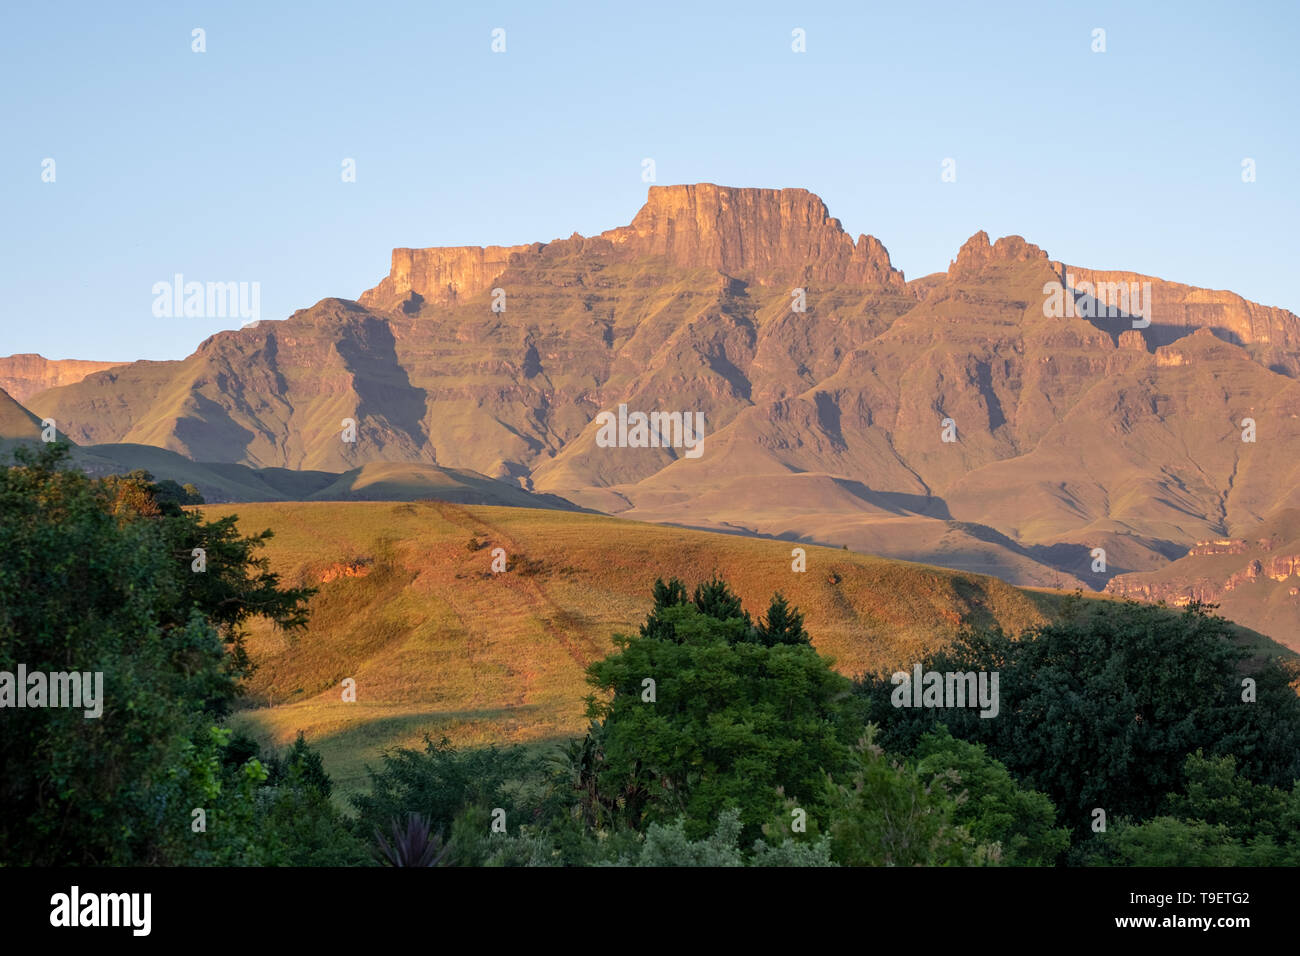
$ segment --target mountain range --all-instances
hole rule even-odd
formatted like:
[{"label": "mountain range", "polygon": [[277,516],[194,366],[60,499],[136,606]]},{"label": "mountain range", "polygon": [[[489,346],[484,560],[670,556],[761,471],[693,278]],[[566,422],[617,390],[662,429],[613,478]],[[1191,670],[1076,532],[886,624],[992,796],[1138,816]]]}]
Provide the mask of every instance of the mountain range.
[{"label": "mountain range", "polygon": [[[1232,593],[1236,620],[1300,647],[1300,482],[1300,318],[1234,295],[1142,275],[1068,265],[1020,237],[971,236],[945,271],[908,281],[876,237],[848,234],[817,196],[803,189],[749,189],[702,184],[655,187],[629,226],[527,246],[393,249],[391,272],[355,300],[328,298],[287,318],[214,334],[184,360],[44,367],[32,355],[0,359],[0,386],[34,414],[26,419],[0,401],[0,424],[48,419],[106,469],[150,457],[160,478],[185,469],[212,501],[354,496],[358,482],[376,497],[435,497],[438,484],[480,482],[486,496],[518,494],[537,507],[578,507],[628,518],[820,544],[991,574],[1019,585],[1091,589],[1175,601]],[[625,405],[630,412],[701,412],[706,424],[702,454],[691,458],[679,447],[604,447],[597,416]],[[1236,566],[1191,564],[1224,541],[1245,543],[1231,558],[1261,571],[1223,590]],[[344,420],[355,422],[355,441],[345,441]],[[1116,309],[1115,289],[1135,293]]]}]

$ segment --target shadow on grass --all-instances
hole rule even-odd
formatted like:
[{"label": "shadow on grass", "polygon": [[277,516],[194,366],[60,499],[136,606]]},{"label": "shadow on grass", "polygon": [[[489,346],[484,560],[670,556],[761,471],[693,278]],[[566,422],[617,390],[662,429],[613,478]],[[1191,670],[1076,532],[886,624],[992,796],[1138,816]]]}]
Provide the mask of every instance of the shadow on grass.
[{"label": "shadow on grass", "polygon": [[302,727],[297,727],[291,715],[272,714],[277,708],[238,711],[232,719],[263,744],[270,744],[272,735],[286,742],[271,745],[281,752],[301,728],[309,745],[320,753],[334,785],[333,801],[339,808],[351,812],[350,796],[369,789],[369,769],[381,768],[383,752],[404,748],[423,751],[425,735],[436,742],[447,736],[459,750],[496,745],[500,747],[517,746],[538,749],[561,746],[582,733],[578,731],[571,735],[552,732],[528,740],[516,741],[509,739],[515,730],[524,729],[529,716],[543,709],[536,704],[516,707],[469,710],[427,710],[366,719],[359,715],[356,723],[327,733],[313,733],[308,726],[323,722],[318,712],[303,713]]}]

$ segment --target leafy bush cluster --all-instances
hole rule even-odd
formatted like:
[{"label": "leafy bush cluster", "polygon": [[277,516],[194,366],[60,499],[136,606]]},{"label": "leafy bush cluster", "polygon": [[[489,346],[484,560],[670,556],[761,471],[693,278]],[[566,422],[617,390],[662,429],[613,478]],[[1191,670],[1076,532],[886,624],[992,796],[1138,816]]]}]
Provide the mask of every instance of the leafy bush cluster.
[{"label": "leafy bush cluster", "polygon": [[[811,647],[801,616],[779,593],[756,624],[721,580],[705,581],[688,600],[686,588],[675,580],[655,585],[655,604],[638,636],[616,637],[619,652],[590,666],[589,733],[562,752],[492,748],[462,752],[429,740],[424,751],[400,750],[387,754],[368,794],[354,798],[362,827],[377,829],[413,807],[446,824],[457,865],[783,865],[1043,864],[1053,862],[1069,844],[1047,797],[1022,787],[981,747],[939,731],[924,735],[915,759],[892,758],[873,742],[877,729],[866,722],[868,699]],[[493,813],[510,824],[494,833]]]},{"label": "leafy bush cluster", "polygon": [[[156,486],[145,472],[95,481],[66,465],[67,446],[52,444],[35,453],[19,448],[17,466],[0,470],[0,671],[103,673],[103,715],[90,719],[74,708],[3,709],[0,749],[0,861],[47,865],[206,864],[310,864],[352,861],[364,850],[341,824],[320,759],[301,740],[283,759],[261,755],[253,742],[235,738],[222,725],[249,669],[241,625],[256,614],[290,629],[304,625],[307,590],[284,588],[256,551],[270,534],[241,538],[231,518],[209,523],[181,506],[194,501],[193,492],[168,483]],[[195,549],[203,549],[204,572],[192,571]]]}]

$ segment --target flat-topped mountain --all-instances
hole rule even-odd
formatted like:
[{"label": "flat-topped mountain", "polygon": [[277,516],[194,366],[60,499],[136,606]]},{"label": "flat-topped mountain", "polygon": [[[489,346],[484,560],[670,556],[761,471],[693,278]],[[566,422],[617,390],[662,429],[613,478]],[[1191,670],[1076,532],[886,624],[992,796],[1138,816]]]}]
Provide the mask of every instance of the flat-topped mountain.
[{"label": "flat-topped mountain", "polygon": [[779,277],[903,289],[904,275],[892,267],[885,247],[873,237],[860,235],[855,243],[818,197],[804,189],[737,189],[701,184],[651,187],[647,201],[630,225],[602,233],[600,239],[607,240],[626,261],[659,256],[678,268],[711,268],[735,277],[752,275],[761,281]]},{"label": "flat-topped mountain", "polygon": [[0,358],[0,386],[13,398],[20,402],[37,393],[47,389],[79,382],[91,373],[115,367],[124,363],[77,360],[52,360],[33,353],[21,353]]},{"label": "flat-topped mountain", "polygon": [[[1066,264],[1021,237],[971,236],[945,271],[907,281],[872,236],[851,237],[814,194],[801,189],[742,189],[702,184],[654,187],[630,224],[594,235],[516,246],[393,250],[393,271],[357,301],[326,299],[279,322],[217,333],[181,362],[134,362],[31,396],[26,405],[82,443],[136,443],[167,448],[199,461],[341,473],[378,461],[467,469],[625,517],[834,545],[999,575],[1015,583],[1102,588],[1114,574],[1157,570],[1209,538],[1248,534],[1278,508],[1300,505],[1300,318],[1235,296],[1128,272],[1100,272]],[[699,412],[707,423],[702,455],[688,458],[679,447],[603,447],[597,415],[624,405],[632,412]],[[344,418],[356,422],[355,442],[342,440]],[[1254,441],[1243,441],[1245,418],[1255,422]]]},{"label": "flat-topped mountain", "polygon": [[904,275],[892,267],[885,247],[873,237],[861,235],[855,243],[818,197],[804,189],[738,189],[701,184],[650,187],[647,201],[630,225],[609,230],[590,240],[577,236],[543,245],[393,249],[391,274],[357,299],[362,305],[384,309],[459,302],[485,291],[513,264],[523,269],[541,262],[546,249],[550,257],[575,253],[598,261],[626,263],[653,257],[684,269],[710,268],[734,276],[752,276],[763,282],[781,278],[904,288]]}]

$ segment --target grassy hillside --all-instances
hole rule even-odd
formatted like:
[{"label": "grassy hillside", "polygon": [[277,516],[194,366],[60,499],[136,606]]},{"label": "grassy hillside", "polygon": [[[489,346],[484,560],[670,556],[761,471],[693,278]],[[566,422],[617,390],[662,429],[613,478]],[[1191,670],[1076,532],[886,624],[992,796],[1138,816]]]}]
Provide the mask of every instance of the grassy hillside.
[{"label": "grassy hillside", "polygon": [[[463,745],[543,741],[584,732],[585,666],[611,650],[613,633],[634,631],[649,610],[655,577],[678,575],[690,586],[716,573],[726,578],[751,612],[759,615],[777,589],[803,610],[816,646],[845,674],[908,667],[925,652],[950,639],[964,623],[999,623],[1012,632],[1045,619],[1065,597],[1061,592],[1027,592],[992,578],[826,548],[807,547],[807,572],[791,571],[792,543],[689,530],[586,514],[423,501],[272,503],[208,506],[208,518],[237,512],[244,534],[270,528],[276,533],[266,552],[286,583],[318,586],[307,632],[290,636],[259,625],[248,647],[258,666],[239,725],[265,741],[285,746],[301,729],[320,750],[344,794],[364,783],[364,766],[390,745],[418,745],[425,733]],[[492,550],[504,547],[510,564],[505,574],[491,573]],[[357,701],[342,702],[341,681],[356,680]],[[1257,635],[1247,636],[1257,648],[1269,644]]]},{"label": "grassy hillside", "polygon": [[0,440],[38,440],[41,432],[40,420],[15,400],[4,390],[0,388]]},{"label": "grassy hillside", "polygon": [[[241,725],[266,740],[285,745],[301,729],[319,746],[344,791],[364,780],[363,766],[387,746],[418,743],[426,733],[464,744],[541,740],[584,731],[585,666],[610,650],[612,633],[633,630],[647,613],[655,577],[679,575],[691,585],[715,572],[724,576],[756,614],[777,589],[804,610],[816,646],[848,674],[906,663],[956,633],[963,621],[999,622],[1016,629],[1040,620],[1043,600],[995,579],[809,546],[806,573],[792,572],[790,543],[627,522],[603,516],[425,502],[273,503],[207,507],[208,517],[237,512],[245,534],[269,527],[277,533],[267,552],[286,582],[317,585],[308,632],[290,636],[259,626],[251,636],[250,651],[259,666]],[[489,571],[494,547],[506,548],[510,570],[503,575]],[[342,702],[340,684],[346,676],[357,680],[357,703]]]}]

